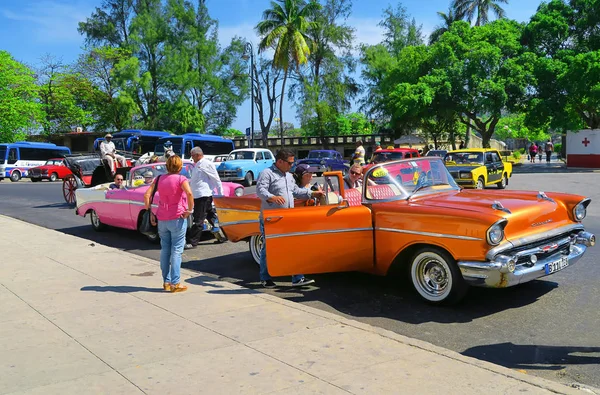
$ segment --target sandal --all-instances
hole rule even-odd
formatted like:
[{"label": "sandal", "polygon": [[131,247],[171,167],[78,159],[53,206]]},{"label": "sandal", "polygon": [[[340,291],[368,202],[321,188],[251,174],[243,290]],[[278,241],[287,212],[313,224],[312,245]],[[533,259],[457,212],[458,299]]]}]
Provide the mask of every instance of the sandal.
[{"label": "sandal", "polygon": [[180,283],[176,284],[172,284],[170,290],[170,291],[174,293],[177,292],[183,292],[187,290],[188,288],[187,286],[183,285]]},{"label": "sandal", "polygon": [[171,285],[172,287],[171,283],[163,283],[163,289],[166,291],[171,291]]}]

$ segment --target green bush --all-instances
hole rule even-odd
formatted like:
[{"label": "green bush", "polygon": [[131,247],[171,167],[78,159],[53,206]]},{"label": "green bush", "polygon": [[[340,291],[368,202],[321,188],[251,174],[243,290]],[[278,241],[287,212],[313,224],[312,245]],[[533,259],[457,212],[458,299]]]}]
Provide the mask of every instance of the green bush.
[{"label": "green bush", "polygon": [[512,155],[516,160],[519,160],[521,158],[521,154],[520,150],[516,150],[518,151],[514,151]]},{"label": "green bush", "polygon": [[561,153],[562,151],[562,144],[559,143],[554,146],[554,152]]}]

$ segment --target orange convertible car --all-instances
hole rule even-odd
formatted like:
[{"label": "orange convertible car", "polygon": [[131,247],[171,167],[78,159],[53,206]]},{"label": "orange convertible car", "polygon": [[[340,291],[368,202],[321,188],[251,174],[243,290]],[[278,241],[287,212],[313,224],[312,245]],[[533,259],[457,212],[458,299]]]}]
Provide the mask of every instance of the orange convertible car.
[{"label": "orange convertible car", "polygon": [[[463,190],[455,182],[440,158],[427,157],[400,160],[376,165],[365,174],[364,189],[344,190],[341,172],[324,173],[326,195],[318,205],[263,211],[269,272],[272,276],[350,271],[361,271],[382,275],[388,274],[395,268],[408,275],[419,295],[430,303],[455,303],[463,297],[469,285],[496,288],[513,286],[552,274],[576,263],[590,246],[595,245],[595,236],[585,231],[582,224],[590,199],[578,195],[524,191]],[[257,262],[262,241],[259,232],[260,201],[255,196],[239,197],[216,197],[215,202],[222,227],[230,241],[249,240],[252,254]],[[312,246],[321,248],[303,248],[299,246]]]}]

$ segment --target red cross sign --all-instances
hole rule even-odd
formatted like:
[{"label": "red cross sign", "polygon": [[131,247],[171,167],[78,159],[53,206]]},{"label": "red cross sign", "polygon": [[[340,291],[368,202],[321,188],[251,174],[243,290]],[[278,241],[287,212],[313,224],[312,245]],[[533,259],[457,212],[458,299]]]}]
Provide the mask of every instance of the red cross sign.
[{"label": "red cross sign", "polygon": [[582,142],[582,145],[583,143],[586,148],[588,144],[592,142],[588,140],[586,136]]}]

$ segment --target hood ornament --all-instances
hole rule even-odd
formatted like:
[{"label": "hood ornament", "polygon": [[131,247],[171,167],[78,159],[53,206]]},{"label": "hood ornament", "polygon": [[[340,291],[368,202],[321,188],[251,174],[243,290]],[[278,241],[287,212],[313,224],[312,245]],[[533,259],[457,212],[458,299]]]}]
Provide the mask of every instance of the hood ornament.
[{"label": "hood ornament", "polygon": [[511,214],[511,211],[503,206],[501,202],[497,201],[493,201],[495,202],[491,205],[493,209],[505,212],[509,214]]},{"label": "hood ornament", "polygon": [[555,203],[555,201],[547,196],[544,191],[539,191],[537,197],[538,199],[542,200],[546,200],[550,202]]}]

